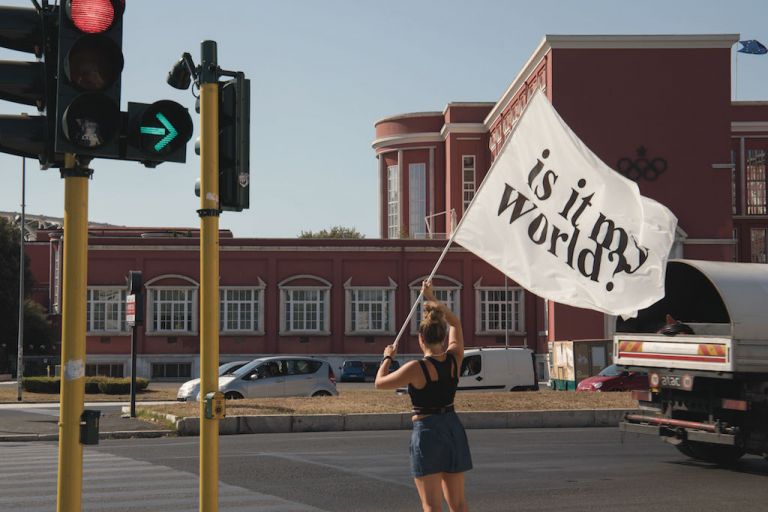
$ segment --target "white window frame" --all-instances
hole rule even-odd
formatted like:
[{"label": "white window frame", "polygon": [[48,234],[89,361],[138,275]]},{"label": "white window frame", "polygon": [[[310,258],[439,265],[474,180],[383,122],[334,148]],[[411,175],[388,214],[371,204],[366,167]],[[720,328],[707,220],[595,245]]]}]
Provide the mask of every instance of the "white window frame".
[{"label": "white window frame", "polygon": [[[476,181],[477,175],[476,164],[477,160],[476,155],[462,155],[462,198],[463,210],[465,213],[476,193]],[[470,158],[472,159],[471,167],[466,165],[465,164],[465,159]],[[466,173],[471,171],[472,175],[472,180],[466,180]]]},{"label": "white window frame", "polygon": [[[145,311],[146,315],[146,335],[151,336],[195,335],[198,331],[198,292],[199,286],[194,280],[186,276],[173,274],[166,274],[151,279],[144,284],[146,291],[146,307]],[[190,292],[191,296],[189,301],[190,305],[191,325],[191,330],[159,330],[155,329],[154,303],[156,299],[156,291],[174,290]],[[154,285],[153,283],[170,279],[174,279],[186,281],[191,285]]]},{"label": "white window frame", "polygon": [[388,239],[396,239],[400,238],[401,231],[400,226],[400,209],[399,170],[399,165],[391,165],[387,167],[387,200],[388,208],[387,213],[388,225]]},{"label": "white window frame", "polygon": [[[86,305],[86,332],[88,335],[121,334],[125,334],[129,332],[125,322],[125,298],[127,291],[124,286],[116,285],[105,285],[101,286],[91,286],[87,287]],[[101,300],[95,301],[92,296],[94,292],[116,292],[120,293],[120,298],[117,302],[118,310],[118,321],[120,326],[116,329],[110,329],[106,328],[107,316],[107,304],[113,304],[117,301],[107,301]],[[105,329],[96,329],[93,327],[95,319],[93,310],[96,303],[105,303],[104,319],[105,325]]]},{"label": "white window frame", "polygon": [[[476,334],[481,335],[500,335],[508,332],[513,335],[521,335],[525,334],[525,294],[523,288],[518,286],[482,286],[479,280],[475,287],[476,311]],[[508,305],[511,310],[512,323],[507,331],[503,325],[498,328],[491,329],[487,324],[489,318],[487,307],[488,301],[483,299],[488,292],[496,292],[504,295],[505,289],[513,296],[513,300],[503,302],[508,302]],[[499,301],[493,301],[494,304],[499,304]],[[483,313],[485,310],[485,321]],[[517,314],[514,313],[517,308]]]},{"label": "white window frame", "polygon": [[[460,300],[462,285],[459,281],[446,276],[438,275],[433,276],[433,283],[437,280],[452,283],[448,286],[444,285],[433,285],[433,290],[437,298],[447,306],[457,317],[461,318],[461,309]],[[424,276],[411,282],[409,286],[410,289],[411,305],[418,299],[421,289],[422,282],[429,276]],[[420,323],[422,314],[421,300],[412,318],[410,324],[410,333],[414,335],[418,334],[418,327]],[[440,295],[448,294],[447,300]]]},{"label": "white window frame", "polygon": [[[345,335],[391,335],[395,334],[395,291],[397,286],[390,276],[389,281],[389,286],[353,286],[351,278],[344,284],[345,292]],[[372,301],[367,303],[375,302],[384,304],[383,313],[385,316],[382,328],[359,329],[357,325],[353,326],[353,321],[356,317],[357,313],[355,306],[364,303],[356,298],[357,293],[367,291],[384,292],[384,299],[381,301]]]},{"label": "white window frame", "polygon": [[[330,304],[331,298],[330,296],[331,286],[330,282],[316,276],[308,275],[297,275],[289,278],[279,283],[280,304],[279,335],[283,336],[302,335],[330,335]],[[289,302],[288,295],[297,291],[315,291],[322,292],[323,296],[322,301],[318,301],[322,310],[322,325],[319,325],[318,329],[292,329],[293,321],[289,326],[286,314]],[[323,284],[317,285],[293,286],[286,284],[299,279],[312,279]]]},{"label": "white window frame", "polygon": [[[259,285],[250,287],[236,286],[220,286],[220,321],[219,325],[221,334],[264,334],[264,295],[265,283],[259,278]],[[230,305],[235,303],[240,304],[247,304],[250,308],[249,316],[252,328],[248,329],[237,328],[237,329],[228,328],[228,316]],[[228,300],[226,297],[228,291],[249,291],[252,295],[250,301],[232,300]]]},{"label": "white window frame", "polygon": [[426,216],[426,163],[411,163],[409,166],[409,234],[411,238],[418,239],[422,239],[426,238],[426,224],[425,220]]}]

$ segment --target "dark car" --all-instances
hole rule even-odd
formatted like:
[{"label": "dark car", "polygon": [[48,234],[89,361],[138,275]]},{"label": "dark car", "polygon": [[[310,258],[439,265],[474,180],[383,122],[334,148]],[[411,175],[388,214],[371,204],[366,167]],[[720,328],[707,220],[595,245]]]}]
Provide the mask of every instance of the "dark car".
[{"label": "dark car", "polygon": [[354,381],[361,382],[365,382],[365,368],[362,361],[354,360],[347,360],[343,362],[340,378],[340,382],[349,382]]},{"label": "dark car", "polygon": [[600,371],[598,375],[587,378],[578,383],[577,391],[601,391],[599,392],[614,391],[647,390],[649,389],[648,375],[644,373],[627,371],[616,365],[611,365]]}]

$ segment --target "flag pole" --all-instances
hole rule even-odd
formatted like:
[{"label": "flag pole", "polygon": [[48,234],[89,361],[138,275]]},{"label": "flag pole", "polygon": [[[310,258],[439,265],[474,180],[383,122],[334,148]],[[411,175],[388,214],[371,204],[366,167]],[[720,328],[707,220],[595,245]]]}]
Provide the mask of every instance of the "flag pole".
[{"label": "flag pole", "polygon": [[[448,241],[430,274],[427,280],[431,281],[447,253],[467,215],[487,180],[493,169],[493,164],[486,174],[457,225],[452,231]],[[423,295],[421,291],[413,304],[404,322],[393,343],[394,349],[396,352],[399,342],[419,303]],[[519,123],[516,122],[512,127],[503,144],[501,149],[499,150],[499,154],[503,151],[503,147],[507,144],[516,130]],[[528,99],[518,120],[522,118],[531,102],[533,94]],[[537,89],[534,93],[547,94],[541,89]]]}]

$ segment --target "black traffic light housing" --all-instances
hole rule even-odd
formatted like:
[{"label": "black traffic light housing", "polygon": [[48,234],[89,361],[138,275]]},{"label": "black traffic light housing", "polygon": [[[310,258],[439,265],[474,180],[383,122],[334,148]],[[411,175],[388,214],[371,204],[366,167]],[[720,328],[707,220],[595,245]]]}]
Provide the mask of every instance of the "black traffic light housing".
[{"label": "black traffic light housing", "polygon": [[249,208],[250,185],[249,166],[250,116],[250,80],[245,79],[243,72],[236,72],[234,78],[228,81],[219,83],[219,186],[220,208],[224,211],[241,211]]},{"label": "black traffic light housing", "polygon": [[139,161],[150,167],[162,162],[186,163],[186,144],[193,134],[193,122],[187,109],[178,103],[168,100],[161,100],[150,104],[129,102],[124,125],[125,149],[122,159]]},{"label": "black traffic light housing", "polygon": [[120,109],[121,75],[124,63],[122,45],[124,0],[62,0],[59,19],[58,58],[58,81],[56,115],[55,150],[60,153],[74,153],[81,156],[120,158],[119,138],[122,122]]},{"label": "black traffic light housing", "polygon": [[0,115],[0,152],[39,159],[42,167],[60,164],[62,159],[57,162],[54,152],[52,135],[55,130],[55,116],[58,32],[58,8],[45,4],[40,9],[0,6],[0,46],[18,51],[32,53],[41,60],[34,62],[0,61],[0,99],[12,102],[36,106],[39,111],[46,113],[41,116],[17,115]]}]

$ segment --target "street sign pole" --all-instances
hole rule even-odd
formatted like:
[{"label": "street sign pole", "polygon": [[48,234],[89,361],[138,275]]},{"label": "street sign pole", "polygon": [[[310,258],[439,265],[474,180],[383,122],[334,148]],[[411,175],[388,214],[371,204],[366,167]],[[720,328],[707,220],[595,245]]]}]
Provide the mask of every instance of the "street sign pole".
[{"label": "street sign pole", "polygon": [[65,168],[60,171],[65,182],[63,250],[64,254],[63,269],[62,352],[62,367],[60,393],[57,512],[77,512],[81,510],[82,488],[83,450],[80,440],[80,422],[84,407],[87,272],[88,247],[87,236],[88,210],[88,181],[92,171],[77,164],[74,153],[65,155]]},{"label": "street sign pole", "polygon": [[219,152],[218,144],[219,136],[218,118],[219,100],[217,49],[216,41],[202,41],[201,46],[200,98],[201,134],[201,168],[200,201],[201,235],[200,239],[201,311],[200,341],[201,361],[200,410],[200,461],[199,512],[216,512],[218,508],[218,447],[219,425],[217,418],[206,418],[204,396],[218,390],[219,338]]},{"label": "street sign pole", "polygon": [[24,276],[25,272],[25,234],[26,228],[25,205],[26,165],[26,158],[22,158],[22,197],[20,227],[20,249],[19,272],[19,297],[17,355],[17,401],[22,401],[24,363],[23,359],[24,349],[24,296],[25,280]]},{"label": "street sign pole", "polygon": [[131,326],[131,371],[130,394],[130,418],[136,418],[136,376],[137,354],[137,331],[136,312],[137,294],[131,294],[126,297],[126,323]]}]

